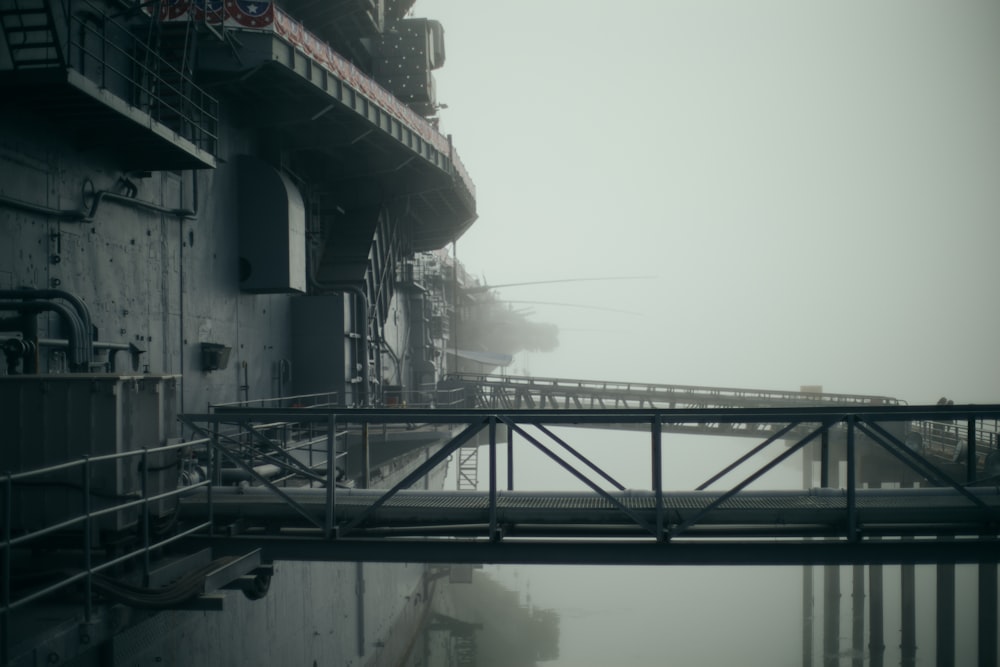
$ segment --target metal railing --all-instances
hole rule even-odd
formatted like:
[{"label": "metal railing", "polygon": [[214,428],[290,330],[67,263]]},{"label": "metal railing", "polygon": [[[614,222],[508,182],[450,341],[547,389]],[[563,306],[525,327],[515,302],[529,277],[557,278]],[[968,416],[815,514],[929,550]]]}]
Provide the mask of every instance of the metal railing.
[{"label": "metal railing", "polygon": [[444,379],[466,383],[477,392],[480,408],[513,407],[544,408],[674,408],[741,407],[795,405],[902,405],[902,401],[891,397],[853,394],[714,387],[573,379],[462,373],[450,374]]},{"label": "metal railing", "polygon": [[338,406],[339,392],[321,392],[268,398],[250,399],[220,403],[209,403],[210,412],[218,409],[233,408],[326,408]]},{"label": "metal railing", "polygon": [[[148,21],[126,25],[106,14],[101,7],[86,0],[39,0],[7,11],[5,27],[15,20],[17,11],[31,17],[32,38],[21,38],[10,46],[22,50],[32,49],[30,65],[23,68],[38,71],[54,68],[68,68],[94,84],[102,94],[111,94],[200,149],[215,156],[218,144],[219,106],[217,100],[197,85],[184,68],[186,39],[178,39],[177,53],[172,52],[166,27],[151,32]],[[147,41],[158,39],[160,43],[155,46]],[[13,66],[17,68],[17,60],[12,58]]]},{"label": "metal railing", "polygon": [[910,431],[920,439],[911,439],[911,445],[937,457],[954,462],[958,462],[963,459],[970,448],[970,440],[978,458],[977,465],[983,467],[988,452],[997,450],[1000,445],[1000,426],[997,422],[974,424],[967,420],[939,419],[914,422]]},{"label": "metal railing", "polygon": [[440,388],[433,384],[426,384],[414,390],[408,389],[388,389],[383,391],[383,403],[386,407],[399,408],[432,408],[436,407],[449,408],[461,407],[466,402],[466,391],[462,388]]},{"label": "metal railing", "polygon": [[[176,456],[177,462],[168,466],[183,471],[187,461],[197,449],[207,449],[208,441],[201,440],[98,456],[89,456],[31,471],[7,472],[1,475],[3,532],[0,548],[2,599],[0,606],[0,661],[7,665],[11,644],[11,614],[35,602],[79,587],[79,603],[84,623],[90,623],[95,603],[95,577],[128,563],[140,566],[143,580],[149,579],[151,552],[208,529],[212,526],[212,518],[157,536],[152,526],[155,516],[153,506],[160,503],[172,504],[174,513],[180,496],[202,487],[210,491],[210,479],[194,480],[186,487],[172,482],[167,489],[155,489],[149,477],[163,467],[156,463],[157,458]],[[75,556],[78,562],[62,562],[61,574],[51,581],[21,590],[14,590],[15,551],[39,550],[59,544],[63,555]],[[31,491],[37,488],[64,487],[68,485],[81,494],[78,511],[54,512],[39,507]],[[121,496],[97,495],[98,478],[122,466],[138,466],[140,483],[138,488]],[[110,518],[112,523],[129,525],[130,540],[123,553],[99,555],[102,527]],[[36,526],[32,516],[41,517],[44,525]]]},{"label": "metal railing", "polygon": [[172,130],[198,148],[214,155],[217,149],[219,112],[217,101],[194,83],[192,79],[173,62],[169,61],[135,34],[134,30],[111,19],[96,6],[86,2],[76,2],[69,5],[76,10],[68,15],[68,65],[103,90],[108,90],[147,114],[155,121]]}]

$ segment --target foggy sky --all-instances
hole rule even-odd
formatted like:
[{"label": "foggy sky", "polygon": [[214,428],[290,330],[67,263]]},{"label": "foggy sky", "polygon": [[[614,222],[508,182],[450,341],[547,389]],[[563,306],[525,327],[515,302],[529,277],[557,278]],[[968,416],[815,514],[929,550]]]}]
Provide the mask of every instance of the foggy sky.
[{"label": "foggy sky", "polygon": [[[1000,402],[1000,310],[993,293],[1000,279],[1000,5],[993,0],[761,1],[418,0],[415,13],[440,20],[445,26],[448,64],[436,74],[442,121],[477,185],[479,220],[458,243],[458,258],[492,284],[562,278],[655,275],[654,279],[503,288],[504,298],[587,304],[643,313],[639,315],[533,304],[536,319],[558,323],[561,343],[555,353],[524,355],[512,370],[545,376],[775,389],[820,385],[831,392],[883,394],[920,405],[947,396],[958,402]],[[522,590],[529,579],[537,605],[563,607],[563,665],[632,665],[797,664],[800,658],[800,571],[796,568],[654,568],[518,568]],[[678,468],[718,468],[735,457],[731,445],[708,439],[672,455]],[[899,577],[887,567],[886,665],[898,657],[898,612],[890,602]],[[798,483],[794,468],[782,467],[778,485]],[[920,617],[917,636],[934,636],[928,617]],[[924,665],[934,661],[926,641],[917,654]],[[533,481],[544,486],[546,472],[538,469]],[[917,578],[930,586],[926,568]]]},{"label": "foggy sky", "polygon": [[1000,312],[991,293],[1000,276],[1000,37],[1000,4],[993,1],[778,2],[515,0],[419,0],[416,12],[443,21],[448,63],[436,73],[442,121],[477,184],[480,219],[458,243],[459,257],[492,284],[569,277],[653,275],[654,280],[501,289],[505,298],[595,305],[644,312],[644,316],[535,305],[536,318],[560,324],[562,345],[554,355],[530,355],[530,372],[541,375],[780,389],[818,383],[829,391],[887,394],[918,404],[946,395],[960,402],[996,402],[998,393]]}]

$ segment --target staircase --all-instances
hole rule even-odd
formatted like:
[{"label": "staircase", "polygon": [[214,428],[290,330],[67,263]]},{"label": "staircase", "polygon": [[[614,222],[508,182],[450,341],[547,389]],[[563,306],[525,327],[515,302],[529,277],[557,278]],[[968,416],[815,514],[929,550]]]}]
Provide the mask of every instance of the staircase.
[{"label": "staircase", "polygon": [[13,70],[41,69],[62,66],[64,62],[63,47],[60,41],[53,12],[53,4],[46,0],[5,0],[0,11],[0,30],[3,34]]},{"label": "staircase", "polygon": [[70,127],[89,146],[101,146],[127,171],[214,167],[219,103],[195,85],[190,75],[193,47],[194,24],[161,27],[152,19],[146,22],[126,11],[127,20],[118,20],[85,0],[0,0],[0,73],[5,97],[28,111],[42,115],[64,127]]}]

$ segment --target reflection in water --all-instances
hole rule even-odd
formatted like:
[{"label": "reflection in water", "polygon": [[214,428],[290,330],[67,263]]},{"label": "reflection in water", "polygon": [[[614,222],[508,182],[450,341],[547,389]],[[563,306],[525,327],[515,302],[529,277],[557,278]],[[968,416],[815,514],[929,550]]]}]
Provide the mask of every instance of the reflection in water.
[{"label": "reflection in water", "polygon": [[558,659],[559,653],[559,615],[554,611],[521,604],[517,591],[509,590],[483,572],[477,571],[470,577],[442,577],[436,581],[432,604],[423,629],[424,652],[419,661],[411,656],[410,665],[430,667],[536,667],[539,662]]}]

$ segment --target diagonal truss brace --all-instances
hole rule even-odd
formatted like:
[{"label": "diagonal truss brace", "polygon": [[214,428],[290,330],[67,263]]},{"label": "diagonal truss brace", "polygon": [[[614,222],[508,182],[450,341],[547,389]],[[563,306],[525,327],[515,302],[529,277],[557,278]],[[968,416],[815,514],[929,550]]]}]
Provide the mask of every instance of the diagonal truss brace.
[{"label": "diagonal truss brace", "polygon": [[626,490],[625,487],[613,478],[612,476],[601,469],[582,454],[548,429],[540,424],[533,425],[561,446],[620,491]]},{"label": "diagonal truss brace", "polygon": [[507,427],[515,431],[570,473],[589,487],[603,498],[630,518],[636,523],[651,534],[658,537],[656,527],[652,525],[596,484],[559,456],[507,417],[500,415],[500,420],[505,423]]},{"label": "diagonal truss brace", "polygon": [[255,471],[252,467],[232,452],[225,446],[218,442],[214,433],[182,417],[182,421],[197,432],[209,439],[213,447],[227,458],[285,501],[294,510],[317,528],[323,529],[323,523],[315,518],[308,511],[269,480]]},{"label": "diagonal truss brace", "polygon": [[[829,420],[823,422],[817,427],[791,447],[760,468],[734,487],[710,503],[695,515],[669,531],[669,538],[677,537],[699,521],[705,516],[731,498],[783,461],[801,449],[840,420]],[[763,449],[764,445],[773,444],[774,438],[769,438],[758,450]],[[790,426],[801,425],[797,421]]]},{"label": "diagonal truss brace", "polygon": [[799,423],[791,423],[784,427],[729,465],[698,486],[695,490],[703,490],[726,475],[730,472],[738,467],[771,444],[799,425]]},{"label": "diagonal truss brace", "polygon": [[275,456],[262,452],[258,451],[258,455],[275,464],[289,469],[315,481],[326,483],[326,478],[320,475],[293,457],[278,444],[260,432],[253,426],[245,421],[241,421],[239,426],[243,428],[255,438],[258,439],[274,451],[279,456]]},{"label": "diagonal truss brace", "polygon": [[473,422],[457,436],[380,497],[356,517],[345,525],[339,527],[339,534],[343,536],[366,520],[400,490],[407,488],[430,472],[434,468],[476,435],[487,425],[489,419],[485,417]]}]

